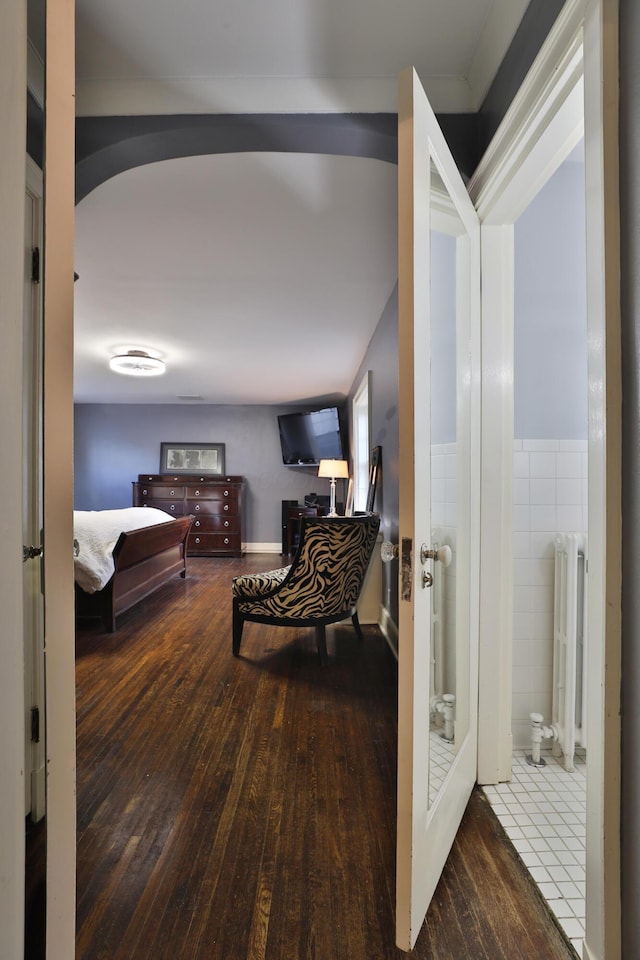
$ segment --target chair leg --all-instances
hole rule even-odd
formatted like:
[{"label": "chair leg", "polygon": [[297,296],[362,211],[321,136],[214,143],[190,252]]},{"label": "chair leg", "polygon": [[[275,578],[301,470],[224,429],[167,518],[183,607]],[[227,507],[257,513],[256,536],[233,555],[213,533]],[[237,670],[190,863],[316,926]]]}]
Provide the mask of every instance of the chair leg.
[{"label": "chair leg", "polygon": [[232,645],[233,655],[237,657],[239,656],[244,620],[238,606],[236,599],[234,597],[233,606],[232,641]]},{"label": "chair leg", "polygon": [[328,663],[328,656],[326,644],[326,636],[324,623],[320,625],[316,625],[315,630],[317,647],[320,659],[320,663],[324,666]]},{"label": "chair leg", "polygon": [[354,611],[351,618],[353,626],[359,639],[364,640],[363,635],[359,621],[357,611]]}]

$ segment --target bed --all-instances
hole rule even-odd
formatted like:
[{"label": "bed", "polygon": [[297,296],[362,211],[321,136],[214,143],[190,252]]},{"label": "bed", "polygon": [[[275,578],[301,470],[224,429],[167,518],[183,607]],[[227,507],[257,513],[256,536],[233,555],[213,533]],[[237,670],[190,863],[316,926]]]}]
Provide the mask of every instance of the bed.
[{"label": "bed", "polygon": [[117,617],[177,575],[186,577],[186,540],[194,517],[189,516],[175,518],[160,510],[149,507],[132,507],[119,510],[91,511],[74,511],[74,551],[76,619],[101,618],[108,632],[115,631]]}]

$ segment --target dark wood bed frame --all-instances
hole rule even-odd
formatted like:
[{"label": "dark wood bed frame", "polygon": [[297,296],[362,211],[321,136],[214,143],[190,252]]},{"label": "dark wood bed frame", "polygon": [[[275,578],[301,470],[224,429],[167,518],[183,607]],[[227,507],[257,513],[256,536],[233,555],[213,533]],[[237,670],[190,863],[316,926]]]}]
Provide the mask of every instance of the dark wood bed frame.
[{"label": "dark wood bed frame", "polygon": [[159,524],[121,533],[113,550],[115,572],[103,589],[92,593],[87,593],[76,584],[76,615],[77,619],[92,618],[101,618],[107,631],[114,632],[116,628],[116,617],[153,592],[175,575],[186,576],[186,541],[193,520],[192,516],[176,518],[173,522]]}]

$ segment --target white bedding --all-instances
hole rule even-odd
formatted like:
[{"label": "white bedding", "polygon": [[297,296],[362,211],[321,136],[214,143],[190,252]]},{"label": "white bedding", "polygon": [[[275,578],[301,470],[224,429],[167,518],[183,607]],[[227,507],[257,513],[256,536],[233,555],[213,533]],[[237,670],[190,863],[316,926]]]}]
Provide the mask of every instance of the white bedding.
[{"label": "white bedding", "polygon": [[114,574],[113,549],[121,532],[128,531],[167,522],[174,522],[174,518],[163,511],[152,507],[133,507],[120,509],[99,511],[74,511],[74,537],[79,547],[79,553],[74,562],[76,583],[86,592],[92,593],[103,588]]}]

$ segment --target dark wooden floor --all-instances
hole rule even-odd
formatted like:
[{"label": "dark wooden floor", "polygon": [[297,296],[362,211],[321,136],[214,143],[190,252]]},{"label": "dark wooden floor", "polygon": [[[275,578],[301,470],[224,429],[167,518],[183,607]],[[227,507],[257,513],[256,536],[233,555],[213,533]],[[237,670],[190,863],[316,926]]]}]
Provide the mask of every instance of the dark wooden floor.
[{"label": "dark wooden floor", "polygon": [[[394,945],[396,665],[376,627],[365,627],[365,642],[358,643],[351,627],[338,627],[328,638],[330,666],[319,667],[313,632],[246,624],[241,659],[232,658],[230,580],[238,571],[279,565],[277,557],[261,555],[241,560],[192,560],[187,581],[177,579],[120,620],[118,632],[109,636],[96,625],[84,625],[77,638],[78,851],[77,960],[397,960],[404,955]],[[574,955],[546,911],[479,790],[471,802],[412,957],[422,960],[564,960]]]}]

